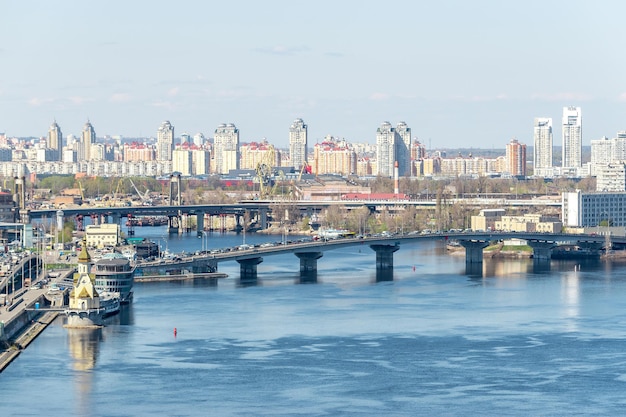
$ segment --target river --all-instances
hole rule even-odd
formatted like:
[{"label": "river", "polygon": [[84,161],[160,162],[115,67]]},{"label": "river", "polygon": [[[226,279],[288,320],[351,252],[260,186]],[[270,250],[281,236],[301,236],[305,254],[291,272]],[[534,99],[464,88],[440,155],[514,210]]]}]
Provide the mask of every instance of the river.
[{"label": "river", "polygon": [[[239,282],[237,262],[220,263],[219,268],[230,277],[218,280],[135,284],[135,301],[100,330],[81,331],[62,328],[63,319],[56,320],[0,376],[0,415],[142,416],[147,415],[205,416],[337,416],[496,415],[501,416],[622,415],[626,400],[626,264],[566,261],[536,267],[530,259],[485,260],[482,270],[466,272],[464,258],[447,253],[442,242],[403,243],[394,258],[395,267],[392,277],[376,275],[374,252],[363,246],[327,252],[318,262],[317,281],[300,281],[298,259],[292,254],[267,257],[259,267],[256,285]],[[244,236],[214,233],[202,240],[190,235],[167,237],[163,228],[137,228],[137,235],[160,239],[173,252],[240,245]],[[246,243],[281,240],[280,236],[248,235]]]}]

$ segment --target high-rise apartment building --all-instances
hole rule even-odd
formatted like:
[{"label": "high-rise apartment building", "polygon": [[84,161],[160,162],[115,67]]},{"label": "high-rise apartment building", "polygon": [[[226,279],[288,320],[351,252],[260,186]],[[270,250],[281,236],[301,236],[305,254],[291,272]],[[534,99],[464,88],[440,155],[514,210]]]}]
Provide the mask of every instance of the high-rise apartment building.
[{"label": "high-rise apartment building", "polygon": [[562,129],[562,168],[578,168],[582,166],[582,123],[581,108],[572,106],[563,108]]},{"label": "high-rise apartment building", "polygon": [[399,175],[403,176],[409,174],[411,171],[411,130],[405,122],[401,121],[397,125],[395,130],[397,138],[395,143],[396,147],[396,160],[398,161]]},{"label": "high-rise apartment building", "polygon": [[388,121],[384,121],[377,130],[376,140],[377,148],[377,175],[390,177],[394,175],[394,167],[396,160],[398,163],[398,171],[401,176],[407,175],[411,173],[411,130],[405,122],[399,122],[395,130]]},{"label": "high-rise apartment building", "polygon": [[291,124],[289,131],[289,142],[291,163],[298,172],[307,162],[307,126],[302,119],[298,118]]},{"label": "high-rise apartment building", "polygon": [[157,134],[157,160],[162,161],[172,161],[174,146],[175,148],[174,139],[174,128],[169,121],[164,121],[158,129]]},{"label": "high-rise apartment building", "polygon": [[276,150],[274,146],[268,143],[266,139],[258,144],[257,142],[245,143],[240,146],[240,169],[256,169],[259,164],[266,164],[271,168],[280,166],[281,162],[281,155],[280,151]]},{"label": "high-rise apartment building", "polygon": [[56,152],[56,157],[53,159],[57,161],[62,161],[63,142],[63,138],[61,130],[55,120],[49,128],[46,147],[52,149]]},{"label": "high-rise apartment building", "polygon": [[534,125],[533,162],[534,174],[540,176],[546,176],[553,166],[553,141],[552,118],[539,117],[534,119]]},{"label": "high-rise apartment building", "polygon": [[597,175],[599,169],[609,164],[614,158],[614,150],[616,139],[610,139],[607,137],[600,138],[602,139],[591,140],[591,152],[590,175]]},{"label": "high-rise apartment building", "polygon": [[519,143],[517,139],[512,139],[506,146],[506,165],[505,170],[513,176],[526,176],[526,145]]},{"label": "high-rise apartment building", "polygon": [[180,146],[175,149],[172,153],[172,167],[173,171],[180,172],[182,176],[190,176],[195,174],[193,171],[193,161],[192,154],[187,146]]},{"label": "high-rise apartment building", "polygon": [[91,150],[92,144],[96,143],[96,134],[94,129],[89,120],[85,124],[81,133],[81,138],[78,144],[78,161],[88,161],[92,159]]},{"label": "high-rise apartment building", "polygon": [[324,140],[322,143],[315,144],[314,149],[314,159],[312,168],[312,172],[317,175],[328,174],[350,175],[357,173],[357,156],[355,152],[345,140],[338,140],[329,135]]},{"label": "high-rise apartment building", "polygon": [[144,143],[133,142],[131,143],[125,143],[123,146],[123,160],[127,162],[151,161],[155,160],[155,150],[153,146],[148,145]]},{"label": "high-rise apartment building", "polygon": [[395,130],[389,122],[385,120],[377,130],[376,140],[377,148],[377,169],[376,174],[387,177],[392,177],[394,173],[394,166],[396,159],[395,149],[396,137]]},{"label": "high-rise apartment building", "polygon": [[238,169],[240,165],[239,144],[239,131],[234,124],[229,123],[227,124],[220,124],[214,133],[214,145],[213,149],[214,161],[214,172],[221,174],[228,174],[229,170]]},{"label": "high-rise apartment building", "polygon": [[622,162],[626,161],[626,132],[621,131],[617,133],[617,137],[609,139],[610,138],[605,137],[595,140],[591,140],[591,152],[590,175],[598,175],[599,170],[609,164],[617,162]]}]

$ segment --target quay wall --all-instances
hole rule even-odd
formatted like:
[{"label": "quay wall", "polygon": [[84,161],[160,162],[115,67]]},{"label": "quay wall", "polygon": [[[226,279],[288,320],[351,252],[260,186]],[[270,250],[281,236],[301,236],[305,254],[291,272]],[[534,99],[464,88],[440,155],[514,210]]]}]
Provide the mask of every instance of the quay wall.
[{"label": "quay wall", "polygon": [[19,304],[14,304],[19,309],[23,309],[16,316],[4,324],[4,332],[6,339],[13,339],[17,334],[34,320],[40,316],[41,312],[37,311],[27,310],[26,308],[31,306],[38,302],[43,305],[41,297],[40,297],[28,303],[28,306],[21,303],[22,298],[19,300]]}]

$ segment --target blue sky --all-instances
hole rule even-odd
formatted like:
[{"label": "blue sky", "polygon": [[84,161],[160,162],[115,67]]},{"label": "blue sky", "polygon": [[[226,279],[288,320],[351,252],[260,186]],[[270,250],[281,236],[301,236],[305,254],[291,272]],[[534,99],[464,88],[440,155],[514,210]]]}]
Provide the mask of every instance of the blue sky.
[{"label": "blue sky", "polygon": [[626,129],[625,37],[623,30],[626,2],[617,1],[407,1],[188,1],[168,1],[0,0],[0,131],[12,136],[44,136],[55,118],[65,134],[79,134],[88,117],[99,135],[154,136],[162,120],[171,120],[177,134],[202,132],[209,137],[220,123],[236,123],[243,142],[265,138],[279,146],[287,146],[290,122],[300,117],[308,124],[311,144],[329,134],[352,141],[375,142],[375,131],[385,119],[394,124],[405,120],[415,136],[431,148],[454,147],[503,148],[512,137],[532,146],[533,117],[553,117],[555,145],[560,145],[562,107],[572,105],[582,107],[584,144]]}]

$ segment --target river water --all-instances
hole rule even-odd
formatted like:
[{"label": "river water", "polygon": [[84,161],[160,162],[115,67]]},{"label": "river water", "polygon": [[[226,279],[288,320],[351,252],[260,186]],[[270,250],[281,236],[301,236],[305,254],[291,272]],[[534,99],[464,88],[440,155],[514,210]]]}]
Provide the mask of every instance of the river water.
[{"label": "river water", "polygon": [[[539,267],[530,260],[486,260],[481,270],[467,273],[463,257],[448,254],[442,242],[404,243],[395,256],[393,277],[376,276],[374,252],[365,246],[326,252],[319,261],[317,280],[300,281],[298,259],[292,254],[267,257],[260,266],[257,284],[239,282],[237,262],[220,264],[219,269],[230,276],[217,282],[207,281],[135,284],[135,302],[100,330],[81,331],[62,328],[63,318],[51,324],[0,376],[0,415],[140,416],[145,415],[198,416],[337,416],[496,415],[500,416],[623,415],[626,403],[626,265],[600,262],[555,262]],[[160,239],[174,252],[242,244],[243,236],[211,234],[206,240],[189,236],[165,238],[162,228],[137,228],[137,235]],[[247,236],[247,243],[281,240],[278,236]]]}]

